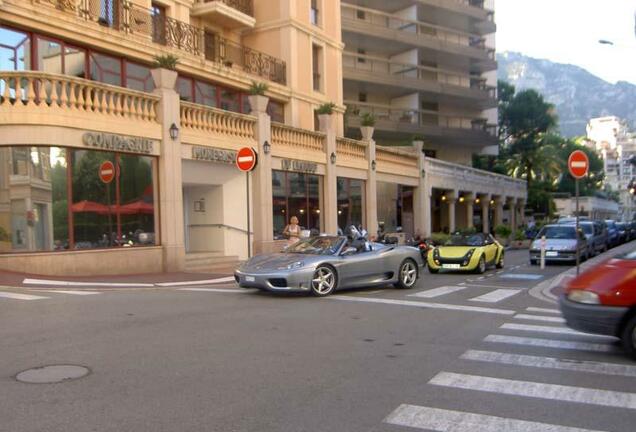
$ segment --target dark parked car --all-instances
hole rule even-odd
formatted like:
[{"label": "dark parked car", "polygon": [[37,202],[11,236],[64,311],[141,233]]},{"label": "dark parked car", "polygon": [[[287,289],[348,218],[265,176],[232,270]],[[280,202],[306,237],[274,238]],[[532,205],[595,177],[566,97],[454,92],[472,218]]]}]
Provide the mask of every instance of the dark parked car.
[{"label": "dark parked car", "polygon": [[620,240],[618,230],[616,226],[616,221],[609,219],[604,221],[607,227],[608,235],[608,248],[612,248],[620,244]]},{"label": "dark parked car", "polygon": [[628,224],[624,222],[616,222],[616,227],[618,231],[619,243],[621,244],[626,242],[630,240],[631,233],[630,232],[630,228]]},{"label": "dark parked car", "polygon": [[579,225],[586,238],[588,246],[588,255],[591,256],[601,253],[607,250],[607,233],[603,226],[599,222],[583,221]]}]

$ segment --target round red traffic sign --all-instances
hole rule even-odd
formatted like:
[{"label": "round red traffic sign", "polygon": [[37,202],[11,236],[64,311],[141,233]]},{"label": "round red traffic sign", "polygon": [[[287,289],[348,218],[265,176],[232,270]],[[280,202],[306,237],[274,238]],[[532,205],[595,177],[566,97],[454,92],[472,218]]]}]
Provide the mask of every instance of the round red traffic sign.
[{"label": "round red traffic sign", "polygon": [[99,177],[102,182],[108,184],[114,179],[115,175],[115,168],[114,164],[110,161],[104,161],[99,168]]},{"label": "round red traffic sign", "polygon": [[579,179],[584,177],[587,175],[589,167],[589,161],[588,157],[586,153],[580,150],[576,150],[571,153],[568,159],[568,168],[570,173],[574,178]]},{"label": "round red traffic sign", "polygon": [[239,170],[246,172],[252,171],[255,167],[257,163],[257,155],[254,149],[250,147],[243,147],[238,151],[236,160],[236,164]]}]

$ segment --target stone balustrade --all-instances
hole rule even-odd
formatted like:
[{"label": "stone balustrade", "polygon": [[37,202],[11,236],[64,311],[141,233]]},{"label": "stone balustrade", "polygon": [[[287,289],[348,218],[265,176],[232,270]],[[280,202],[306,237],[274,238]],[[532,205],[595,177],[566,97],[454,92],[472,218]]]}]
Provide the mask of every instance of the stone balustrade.
[{"label": "stone balustrade", "polygon": [[180,115],[182,129],[222,135],[226,136],[250,140],[255,140],[255,132],[256,118],[249,115],[235,113],[197,104],[185,102],[181,102]]},{"label": "stone balustrade", "polygon": [[304,129],[297,128],[282,124],[273,122],[271,133],[273,151],[276,152],[278,147],[294,147],[299,151],[319,152],[324,154],[325,144],[325,134]]}]

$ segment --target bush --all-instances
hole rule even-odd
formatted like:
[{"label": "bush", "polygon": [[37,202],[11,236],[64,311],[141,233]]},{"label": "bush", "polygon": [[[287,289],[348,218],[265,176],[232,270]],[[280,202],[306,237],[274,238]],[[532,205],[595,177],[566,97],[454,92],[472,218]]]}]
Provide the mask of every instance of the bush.
[{"label": "bush", "polygon": [[252,81],[252,83],[249,89],[249,94],[255,96],[263,96],[268,89],[268,84],[263,82],[259,83]]},{"label": "bush", "polygon": [[477,229],[474,227],[471,227],[467,228],[463,228],[456,230],[456,233],[463,235],[470,235],[475,234],[477,233]]},{"label": "bush", "polygon": [[361,116],[361,125],[364,127],[371,127],[375,126],[376,122],[376,120],[375,116],[371,113],[366,112],[368,113],[363,113]]},{"label": "bush", "polygon": [[494,230],[496,235],[501,238],[509,238],[512,232],[509,226],[505,225],[497,225]]},{"label": "bush", "polygon": [[432,233],[431,238],[432,241],[434,245],[443,245],[450,239],[450,235],[445,233],[439,232],[435,233]]},{"label": "bush", "polygon": [[333,114],[334,109],[336,106],[336,104],[332,102],[328,102],[330,103],[324,103],[319,106],[316,110],[317,114],[322,115],[329,115]]},{"label": "bush", "polygon": [[171,54],[166,54],[164,55],[159,55],[154,57],[154,63],[155,67],[160,68],[172,70],[176,70],[176,68],[179,58]]},{"label": "bush", "polygon": [[514,236],[514,240],[517,241],[523,241],[527,239],[527,237],[524,229],[520,228],[518,229],[517,229]]}]

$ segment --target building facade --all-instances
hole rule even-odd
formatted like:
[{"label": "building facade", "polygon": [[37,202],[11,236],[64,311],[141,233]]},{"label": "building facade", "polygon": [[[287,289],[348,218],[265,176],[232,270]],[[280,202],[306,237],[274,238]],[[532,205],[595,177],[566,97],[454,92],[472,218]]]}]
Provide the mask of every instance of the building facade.
[{"label": "building facade", "polygon": [[[376,136],[364,127],[364,137],[354,136],[354,117],[343,115],[349,107],[344,94],[347,84],[341,14],[350,7],[335,0],[1,0],[0,5],[0,269],[46,274],[86,274],[231,269],[235,262],[253,254],[280,248],[284,226],[295,215],[305,228],[333,234],[350,223],[364,224],[371,233],[403,226],[407,232],[429,235],[433,231],[478,225],[487,232],[495,223],[519,223],[525,198],[525,183],[471,168],[464,153],[483,150],[492,144],[480,128],[425,128],[400,148],[386,146],[382,122],[378,122]],[[468,85],[438,85],[440,98],[447,89],[454,104],[477,100],[470,110],[491,109],[483,92]],[[449,11],[475,25],[484,15],[486,26],[494,28],[481,4],[447,0]],[[237,150],[252,147],[258,156],[256,168],[247,175],[236,168]],[[178,57],[176,71],[155,67],[155,57],[168,54]],[[316,108],[331,101],[336,105],[331,115],[315,115]],[[254,83],[268,84],[264,95],[250,95]]]}]

